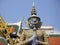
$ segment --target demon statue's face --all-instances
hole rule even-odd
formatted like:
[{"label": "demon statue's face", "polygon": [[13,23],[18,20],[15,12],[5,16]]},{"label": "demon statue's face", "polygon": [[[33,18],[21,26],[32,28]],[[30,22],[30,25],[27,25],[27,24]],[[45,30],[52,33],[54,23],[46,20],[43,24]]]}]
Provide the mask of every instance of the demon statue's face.
[{"label": "demon statue's face", "polygon": [[39,28],[41,24],[40,23],[40,18],[38,17],[31,17],[28,19],[29,25],[29,26],[32,30],[35,26],[35,28]]}]

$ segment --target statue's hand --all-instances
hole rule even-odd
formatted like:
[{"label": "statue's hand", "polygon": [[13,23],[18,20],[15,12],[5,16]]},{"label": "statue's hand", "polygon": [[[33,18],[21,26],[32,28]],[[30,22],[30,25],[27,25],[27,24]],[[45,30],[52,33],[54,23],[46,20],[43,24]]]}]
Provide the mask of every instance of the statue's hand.
[{"label": "statue's hand", "polygon": [[36,43],[44,44],[42,41],[38,40],[36,40]]},{"label": "statue's hand", "polygon": [[39,44],[39,40],[35,39],[37,40],[33,40],[32,43],[32,45],[38,45]]},{"label": "statue's hand", "polygon": [[30,41],[34,40],[35,36],[34,35],[28,40]]},{"label": "statue's hand", "polygon": [[39,40],[36,39],[36,40],[35,44],[38,45],[39,44]]},{"label": "statue's hand", "polygon": [[36,40],[37,43],[39,43],[39,40]]}]

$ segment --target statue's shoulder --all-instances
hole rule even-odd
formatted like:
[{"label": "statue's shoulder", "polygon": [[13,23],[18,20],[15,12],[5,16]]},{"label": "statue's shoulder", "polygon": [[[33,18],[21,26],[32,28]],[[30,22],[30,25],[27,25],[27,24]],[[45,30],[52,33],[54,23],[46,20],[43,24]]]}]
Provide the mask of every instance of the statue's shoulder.
[{"label": "statue's shoulder", "polygon": [[29,33],[33,32],[33,30],[23,30],[23,33]]},{"label": "statue's shoulder", "polygon": [[43,30],[37,30],[37,33],[40,34],[44,34],[46,32]]},{"label": "statue's shoulder", "polygon": [[33,34],[33,30],[23,30],[22,34],[25,35],[30,35],[31,34],[32,35]]},{"label": "statue's shoulder", "polygon": [[37,32],[44,32],[44,30],[37,30]]}]

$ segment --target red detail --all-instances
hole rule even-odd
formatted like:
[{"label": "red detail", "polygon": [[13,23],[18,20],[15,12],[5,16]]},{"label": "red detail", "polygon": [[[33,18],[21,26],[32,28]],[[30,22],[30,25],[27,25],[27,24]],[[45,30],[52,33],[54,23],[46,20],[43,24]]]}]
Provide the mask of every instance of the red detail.
[{"label": "red detail", "polygon": [[0,45],[3,45],[3,42],[0,41]]},{"label": "red detail", "polygon": [[50,45],[60,45],[60,37],[50,37],[49,40]]}]

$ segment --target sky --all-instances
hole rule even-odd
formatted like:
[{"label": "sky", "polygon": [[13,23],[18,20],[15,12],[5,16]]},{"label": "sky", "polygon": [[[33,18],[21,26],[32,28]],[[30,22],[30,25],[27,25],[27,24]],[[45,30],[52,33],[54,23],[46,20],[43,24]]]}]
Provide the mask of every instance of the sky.
[{"label": "sky", "polygon": [[32,7],[33,1],[35,3],[35,7],[37,12],[37,17],[38,15],[41,19],[42,23],[42,25],[53,26],[55,30],[60,31],[60,0],[0,0],[0,16],[2,16],[5,22],[12,23],[18,22],[24,18],[24,20],[27,20],[28,18],[31,14]]}]

